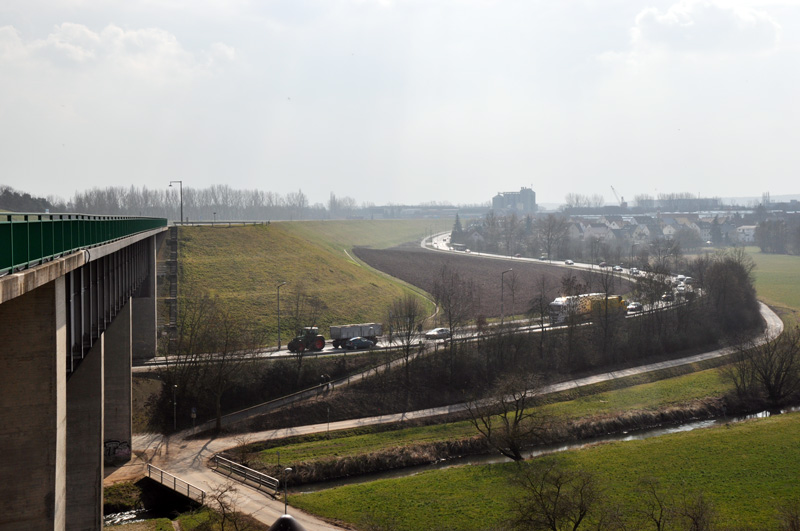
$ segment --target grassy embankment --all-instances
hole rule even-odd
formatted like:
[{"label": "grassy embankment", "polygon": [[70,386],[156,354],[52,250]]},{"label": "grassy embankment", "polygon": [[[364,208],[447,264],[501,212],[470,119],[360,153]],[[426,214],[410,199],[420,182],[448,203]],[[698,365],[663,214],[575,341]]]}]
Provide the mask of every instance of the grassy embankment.
[{"label": "grassy embankment", "polygon": [[[563,454],[569,463],[595,471],[613,500],[631,508],[637,497],[634,485],[639,476],[658,476],[668,490],[677,494],[688,488],[704,492],[712,499],[725,526],[745,525],[762,528],[772,525],[776,505],[782,500],[800,496],[800,488],[794,480],[800,470],[800,449],[793,443],[800,434],[800,415],[794,414],[727,427],[674,435],[633,443],[619,443]],[[399,480],[387,480],[294,497],[293,503],[308,511],[354,523],[364,522],[366,516],[373,521],[393,522],[397,529],[416,529],[422,522],[434,520],[443,528],[462,529],[486,528],[501,524],[510,492],[508,482],[513,464],[462,468],[424,474]],[[714,369],[624,390],[586,397],[576,402],[548,406],[567,416],[651,408],[663,403],[678,403],[702,396],[720,396],[726,389]],[[787,310],[783,317],[788,325],[795,323],[800,304],[800,285],[796,273],[800,268],[800,257],[778,257],[754,254],[756,287],[763,300]],[[297,458],[302,459],[305,449],[298,448]],[[293,449],[285,447],[280,451],[286,456]]]},{"label": "grassy embankment", "polygon": [[[284,318],[291,312],[293,296],[300,290],[319,297],[326,307],[317,323],[324,332],[330,324],[382,321],[389,302],[410,288],[367,267],[356,260],[348,250],[354,245],[388,247],[420,239],[429,233],[451,228],[452,220],[355,220],[315,222],[278,222],[265,226],[229,227],[182,227],[180,236],[181,296],[188,296],[193,289],[205,291],[220,298],[236,315],[255,319],[268,328],[271,337],[277,338],[277,284],[286,280],[288,284],[281,289],[281,305]],[[293,332],[283,328],[284,339]]]}]

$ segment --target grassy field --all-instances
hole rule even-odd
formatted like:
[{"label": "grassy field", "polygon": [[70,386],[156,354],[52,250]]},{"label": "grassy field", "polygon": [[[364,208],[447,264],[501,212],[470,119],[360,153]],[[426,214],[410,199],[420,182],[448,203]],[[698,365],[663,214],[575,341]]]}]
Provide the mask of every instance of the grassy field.
[{"label": "grassy field", "polygon": [[[562,454],[567,463],[594,473],[614,504],[620,504],[628,514],[639,506],[641,497],[636,491],[637,480],[649,476],[658,477],[667,492],[678,498],[684,493],[703,491],[712,501],[719,516],[721,528],[768,529],[774,526],[774,513],[779,502],[800,496],[800,486],[795,479],[800,476],[800,424],[797,413],[782,416],[638,441],[606,444]],[[291,497],[292,504],[313,513],[359,525],[370,522],[392,525],[391,529],[408,530],[427,528],[462,530],[502,528],[511,508],[510,499],[514,493],[509,481],[516,464],[468,466],[421,474],[397,480],[384,480]]]},{"label": "grassy field", "polygon": [[[288,283],[281,291],[281,304],[284,317],[292,310],[292,296],[301,290],[318,296],[326,306],[318,324],[324,332],[330,324],[382,321],[389,303],[409,288],[397,281],[374,271],[353,258],[346,243],[381,247],[419,240],[427,234],[450,224],[450,220],[441,220],[436,224],[423,220],[344,221],[272,223],[266,226],[227,227],[184,227],[180,229],[181,296],[186,296],[193,290],[207,291],[225,302],[232,311],[242,317],[255,318],[267,327],[273,337],[277,337],[277,285],[284,281]],[[283,336],[288,337],[292,333],[284,327]]]},{"label": "grassy field", "polygon": [[320,244],[338,249],[347,249],[357,246],[365,246],[375,248],[384,249],[412,241],[420,241],[423,237],[452,229],[454,220],[449,218],[442,219],[374,220],[344,220],[295,222],[291,224],[292,230],[308,240],[315,241]]},{"label": "grassy field", "polygon": [[756,266],[754,272],[756,288],[760,299],[768,304],[785,309],[790,313],[784,315],[784,320],[796,324],[800,324],[800,256],[763,254],[755,246],[747,249],[749,255],[754,259]]}]

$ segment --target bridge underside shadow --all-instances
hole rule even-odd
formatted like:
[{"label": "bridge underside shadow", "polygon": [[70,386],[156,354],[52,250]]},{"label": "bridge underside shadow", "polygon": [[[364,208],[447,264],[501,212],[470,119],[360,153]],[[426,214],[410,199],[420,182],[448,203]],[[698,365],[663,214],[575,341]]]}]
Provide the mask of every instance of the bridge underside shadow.
[{"label": "bridge underside shadow", "polygon": [[152,232],[79,252],[0,279],[0,398],[0,472],[1,528],[14,530],[47,529],[102,529],[102,487],[104,463],[129,460],[131,444],[131,367],[133,357],[154,357],[156,344],[156,249],[161,243],[163,231]]}]

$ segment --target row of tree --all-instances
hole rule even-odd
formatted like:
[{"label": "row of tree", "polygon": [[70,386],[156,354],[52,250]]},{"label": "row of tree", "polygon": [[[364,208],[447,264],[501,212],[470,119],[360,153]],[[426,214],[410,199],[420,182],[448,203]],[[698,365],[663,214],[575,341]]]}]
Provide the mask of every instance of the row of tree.
[{"label": "row of tree", "polygon": [[784,219],[775,219],[765,220],[759,223],[756,227],[754,236],[756,243],[763,253],[778,254],[789,254],[800,255],[800,217],[796,216],[795,217]]},{"label": "row of tree", "polygon": [[215,185],[205,188],[194,188],[175,182],[167,188],[152,189],[142,186],[96,188],[76,193],[68,201],[52,196],[46,199],[33,197],[26,193],[20,193],[7,186],[0,187],[0,209],[19,212],[72,212],[88,214],[163,217],[174,220],[180,219],[182,208],[184,221],[243,220],[341,219],[353,216],[372,205],[358,205],[353,197],[338,197],[332,193],[327,204],[311,204],[304,191],[291,192],[285,195],[253,189],[235,189],[227,185]]}]

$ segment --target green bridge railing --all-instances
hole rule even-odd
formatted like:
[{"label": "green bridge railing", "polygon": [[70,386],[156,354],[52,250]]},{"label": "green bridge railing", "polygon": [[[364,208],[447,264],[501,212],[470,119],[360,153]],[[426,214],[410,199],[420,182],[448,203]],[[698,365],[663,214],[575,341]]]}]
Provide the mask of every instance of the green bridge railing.
[{"label": "green bridge railing", "polygon": [[163,218],[152,218],[104,215],[21,213],[0,213],[0,275],[27,268],[84,248],[95,246],[142,232],[167,226],[167,220]]}]

